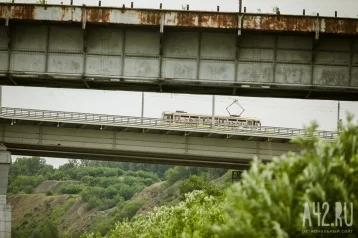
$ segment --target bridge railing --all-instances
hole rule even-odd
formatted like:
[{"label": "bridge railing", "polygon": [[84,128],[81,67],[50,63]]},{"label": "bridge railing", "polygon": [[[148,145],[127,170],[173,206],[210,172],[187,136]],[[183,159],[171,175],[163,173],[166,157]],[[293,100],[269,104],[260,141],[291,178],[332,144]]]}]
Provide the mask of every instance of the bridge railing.
[{"label": "bridge railing", "polygon": [[[187,122],[181,121],[166,120],[159,118],[136,117],[115,115],[97,114],[74,112],[70,112],[30,109],[2,107],[1,110],[1,117],[10,119],[33,120],[45,121],[61,123],[74,123],[91,124],[105,126],[122,126],[139,128],[177,130],[192,132],[203,132],[221,134],[257,136],[291,138],[299,136],[308,136],[306,131],[303,129],[278,127],[260,126],[236,125],[215,125],[215,128],[211,128],[210,122],[205,124],[194,121]],[[337,138],[337,132],[316,130],[313,135],[323,138],[332,139]]]}]

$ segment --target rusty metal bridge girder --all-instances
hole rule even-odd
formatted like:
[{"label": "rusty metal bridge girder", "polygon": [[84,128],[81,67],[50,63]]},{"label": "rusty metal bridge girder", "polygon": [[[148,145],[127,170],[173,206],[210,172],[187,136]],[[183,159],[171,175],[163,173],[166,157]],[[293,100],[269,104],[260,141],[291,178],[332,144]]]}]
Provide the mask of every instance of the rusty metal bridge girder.
[{"label": "rusty metal bridge girder", "polygon": [[358,101],[358,19],[295,15],[265,14],[165,10],[54,5],[18,4],[0,3],[0,84],[43,87],[80,88],[178,93],[210,94],[317,99],[341,100]]},{"label": "rusty metal bridge girder", "polygon": [[123,25],[152,26],[160,26],[162,19],[165,27],[203,28],[237,30],[235,29],[262,31],[277,31],[298,32],[302,33],[313,32],[336,34],[358,35],[358,19],[350,18],[343,18],[295,15],[262,14],[252,13],[224,12],[192,11],[151,9],[116,8],[85,6],[53,5],[48,5],[0,3],[0,19],[4,19],[32,21],[50,21],[68,23],[82,23],[84,19],[88,23],[118,24]]}]

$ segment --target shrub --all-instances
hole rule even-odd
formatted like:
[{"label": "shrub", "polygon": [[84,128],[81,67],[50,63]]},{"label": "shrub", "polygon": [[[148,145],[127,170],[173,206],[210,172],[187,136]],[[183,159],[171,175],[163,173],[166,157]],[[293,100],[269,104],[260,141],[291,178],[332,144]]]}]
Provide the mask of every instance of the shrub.
[{"label": "shrub", "polygon": [[81,193],[84,188],[84,185],[82,184],[75,183],[73,184],[66,184],[62,186],[61,185],[60,193],[63,194],[77,194]]},{"label": "shrub", "polygon": [[27,194],[29,194],[33,193],[34,189],[31,185],[26,185],[28,186],[23,187],[22,191]]},{"label": "shrub", "polygon": [[104,198],[105,194],[105,189],[100,187],[87,187],[81,191],[81,197],[84,202],[88,202],[91,198]]},{"label": "shrub", "polygon": [[58,230],[56,225],[53,221],[49,220],[46,220],[35,229],[30,236],[32,238],[46,238],[50,237],[53,238],[57,238],[59,237]]},{"label": "shrub", "polygon": [[46,196],[52,196],[53,194],[54,193],[50,190],[47,190],[46,192]]},{"label": "shrub", "polygon": [[191,192],[195,190],[204,190],[208,195],[212,195],[217,196],[222,194],[222,192],[212,184],[211,184],[206,175],[196,176],[198,175],[192,175],[187,179],[183,180],[183,181],[179,188],[181,195],[182,193],[182,198],[184,198],[184,194]]},{"label": "shrub", "polygon": [[132,202],[127,202],[123,207],[120,212],[119,218],[120,217],[122,219],[131,219],[136,213],[144,204],[144,201],[134,201]]},{"label": "shrub", "polygon": [[99,210],[100,210],[103,204],[101,200],[99,198],[95,197],[91,197],[87,202],[87,207],[88,209],[97,208]]}]

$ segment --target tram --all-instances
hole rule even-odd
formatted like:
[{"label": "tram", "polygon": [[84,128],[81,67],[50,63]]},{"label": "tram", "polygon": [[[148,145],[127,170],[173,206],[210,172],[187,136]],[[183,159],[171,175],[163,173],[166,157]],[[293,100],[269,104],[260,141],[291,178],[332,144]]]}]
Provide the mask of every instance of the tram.
[{"label": "tram", "polygon": [[[199,127],[211,127],[212,120],[212,116],[210,115],[193,114],[182,111],[168,112],[170,111],[164,111],[162,114],[162,118],[164,123],[170,123],[174,125],[185,124],[192,124]],[[241,116],[232,115],[230,116],[215,116],[215,126],[220,128],[220,127],[224,128],[233,127],[242,127],[240,126],[247,127],[245,126],[252,127],[261,127],[261,121],[253,118],[239,117]]]}]

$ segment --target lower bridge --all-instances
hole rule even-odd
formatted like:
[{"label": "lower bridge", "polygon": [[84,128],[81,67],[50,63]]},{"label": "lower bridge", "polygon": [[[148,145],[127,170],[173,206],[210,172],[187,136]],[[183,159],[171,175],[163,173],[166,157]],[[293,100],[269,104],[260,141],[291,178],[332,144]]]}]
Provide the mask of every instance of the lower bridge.
[{"label": "lower bridge", "polygon": [[[0,117],[0,139],[9,152],[15,155],[33,155],[40,156],[120,161],[158,163],[198,166],[223,167],[237,169],[247,168],[252,158],[256,156],[263,161],[269,161],[275,156],[279,156],[289,151],[298,152],[298,146],[290,143],[291,139],[295,137],[305,135],[305,130],[292,128],[245,126],[218,127],[213,128],[203,127],[196,123],[184,124],[173,123],[163,119],[81,113],[11,108],[2,107]],[[322,131],[316,131],[317,136],[330,140],[335,140],[336,132]]]}]

